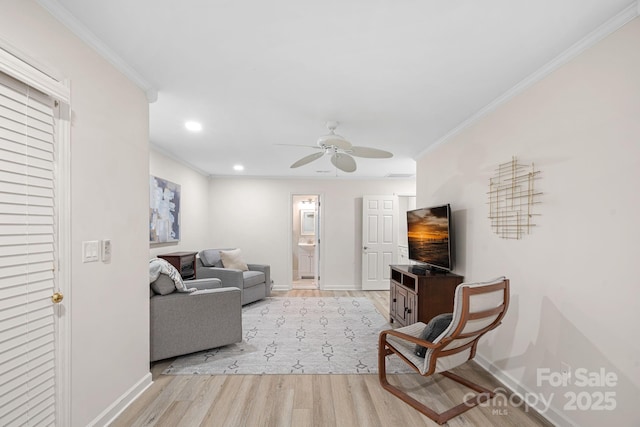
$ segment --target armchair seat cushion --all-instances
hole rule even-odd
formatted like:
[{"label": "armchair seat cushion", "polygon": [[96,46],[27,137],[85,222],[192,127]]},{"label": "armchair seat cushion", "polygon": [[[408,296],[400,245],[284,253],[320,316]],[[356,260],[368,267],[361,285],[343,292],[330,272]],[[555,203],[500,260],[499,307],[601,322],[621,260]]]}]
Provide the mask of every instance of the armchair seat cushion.
[{"label": "armchair seat cushion", "polygon": [[260,271],[252,271],[248,270],[243,272],[244,286],[246,288],[255,286],[260,284],[265,283],[265,274]]}]

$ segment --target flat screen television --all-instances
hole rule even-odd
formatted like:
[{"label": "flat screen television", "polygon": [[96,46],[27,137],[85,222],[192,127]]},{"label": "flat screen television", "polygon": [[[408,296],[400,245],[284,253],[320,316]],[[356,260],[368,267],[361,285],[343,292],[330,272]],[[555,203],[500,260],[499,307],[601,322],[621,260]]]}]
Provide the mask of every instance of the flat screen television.
[{"label": "flat screen television", "polygon": [[452,222],[450,204],[407,211],[407,226],[409,255],[409,259],[421,263],[412,269],[419,273],[426,270],[447,272],[453,270],[452,241]]}]

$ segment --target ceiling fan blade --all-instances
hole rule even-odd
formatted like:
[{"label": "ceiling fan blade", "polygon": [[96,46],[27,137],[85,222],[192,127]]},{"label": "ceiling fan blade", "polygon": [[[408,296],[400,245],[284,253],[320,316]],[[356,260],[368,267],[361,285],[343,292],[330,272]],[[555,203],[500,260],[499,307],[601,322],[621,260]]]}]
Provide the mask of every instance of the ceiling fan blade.
[{"label": "ceiling fan blade", "polygon": [[317,149],[323,149],[322,147],[311,145],[293,144],[292,144],[277,143],[273,145],[282,146],[288,146],[301,147]]},{"label": "ceiling fan blade", "polygon": [[392,153],[383,150],[367,147],[354,146],[349,150],[349,154],[353,156],[365,158],[389,158],[394,157]]},{"label": "ceiling fan blade", "polygon": [[355,160],[349,155],[344,153],[336,153],[331,156],[331,160],[332,164],[342,171],[347,172],[354,172],[357,168]]},{"label": "ceiling fan blade", "polygon": [[300,159],[291,165],[290,168],[296,168],[302,166],[311,162],[323,156],[325,152],[318,152],[304,157]]}]

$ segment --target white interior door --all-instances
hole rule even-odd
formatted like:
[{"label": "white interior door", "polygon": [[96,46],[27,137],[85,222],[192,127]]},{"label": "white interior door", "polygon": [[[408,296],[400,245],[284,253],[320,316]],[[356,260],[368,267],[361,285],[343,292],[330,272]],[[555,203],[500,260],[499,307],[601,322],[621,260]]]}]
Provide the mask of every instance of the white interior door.
[{"label": "white interior door", "polygon": [[390,270],[389,265],[396,262],[398,231],[398,201],[397,196],[389,195],[363,196],[362,262],[362,290],[388,290],[390,283]]}]

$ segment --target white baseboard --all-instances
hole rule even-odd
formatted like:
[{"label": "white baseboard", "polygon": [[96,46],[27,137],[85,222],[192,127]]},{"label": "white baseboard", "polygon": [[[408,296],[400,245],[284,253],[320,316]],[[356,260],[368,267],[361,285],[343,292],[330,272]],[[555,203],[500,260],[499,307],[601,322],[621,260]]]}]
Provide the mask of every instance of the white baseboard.
[{"label": "white baseboard", "polygon": [[322,286],[321,284],[321,290],[334,291],[358,291],[363,290],[359,287],[356,288],[353,284],[338,284],[336,285],[332,285]]},{"label": "white baseboard", "polygon": [[[321,290],[332,291],[359,291],[363,290],[359,287],[356,287],[352,284],[342,284],[334,285],[329,285],[325,286],[321,285]],[[293,289],[285,285],[284,286],[274,285],[271,291],[283,291],[285,292]],[[387,290],[389,289],[384,289]]]},{"label": "white baseboard", "polygon": [[[500,369],[479,354],[477,352],[474,361],[494,376],[499,381],[503,384],[512,392],[520,398],[524,400],[526,395],[537,394],[520,383],[508,373]],[[533,409],[537,411],[540,415],[556,426],[563,427],[573,427],[577,425],[570,420],[562,413],[558,411],[558,409],[551,406],[545,411],[543,407],[537,407],[533,406]]]},{"label": "white baseboard", "polygon": [[91,427],[108,426],[153,383],[151,373],[147,373],[147,374],[122,395],[117,399],[98,416],[87,425]]}]

